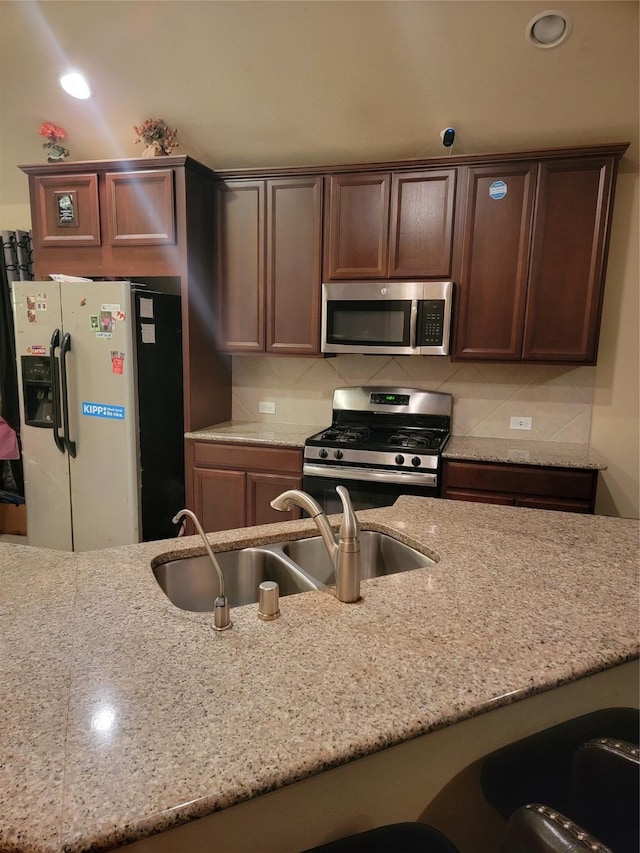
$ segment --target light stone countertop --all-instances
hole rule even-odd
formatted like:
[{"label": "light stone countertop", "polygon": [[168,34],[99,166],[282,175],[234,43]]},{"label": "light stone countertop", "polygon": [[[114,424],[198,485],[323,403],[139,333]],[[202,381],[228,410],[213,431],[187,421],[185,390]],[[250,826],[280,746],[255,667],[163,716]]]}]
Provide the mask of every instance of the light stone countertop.
[{"label": "light stone countertop", "polygon": [[306,439],[329,425],[308,425],[239,421],[232,420],[197,431],[186,433],[184,438],[208,441],[287,446],[302,449]]},{"label": "light stone countertop", "polygon": [[[496,462],[544,466],[605,470],[607,466],[603,459],[587,445],[570,443],[475,437],[452,435],[443,453],[443,459]],[[186,438],[208,441],[244,443],[248,444],[289,446],[302,449],[306,439],[330,425],[302,425],[275,423],[234,421],[232,420],[194,432],[186,433]]]},{"label": "light stone countertop", "polygon": [[605,470],[607,466],[601,456],[591,449],[589,445],[561,442],[552,442],[460,436],[454,436],[450,438],[443,453],[444,459],[494,462],[583,469]]},{"label": "light stone countertop", "polygon": [[[281,598],[282,617],[270,623],[257,619],[257,604],[232,609],[234,628],[221,634],[213,633],[210,614],[181,611],[172,605],[156,584],[149,564],[160,555],[203,552],[195,536],[76,555],[6,544],[0,545],[0,652],[3,670],[3,697],[0,706],[0,850],[20,853],[102,850],[149,836],[427,732],[629,661],[638,656],[638,522],[632,520],[403,496],[393,507],[357,513],[363,528],[387,532],[436,559],[434,566],[362,582],[363,599],[353,606],[339,603],[330,589]],[[312,521],[303,520],[208,535],[215,551],[316,534]]]}]

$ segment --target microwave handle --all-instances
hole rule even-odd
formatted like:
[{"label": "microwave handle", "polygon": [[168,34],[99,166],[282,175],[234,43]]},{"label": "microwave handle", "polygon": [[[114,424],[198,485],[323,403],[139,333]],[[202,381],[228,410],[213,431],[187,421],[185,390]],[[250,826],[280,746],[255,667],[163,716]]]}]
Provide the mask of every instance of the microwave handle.
[{"label": "microwave handle", "polygon": [[417,300],[412,300],[411,303],[410,330],[410,347],[415,350],[417,343],[418,330],[421,311],[418,311],[422,303]]}]

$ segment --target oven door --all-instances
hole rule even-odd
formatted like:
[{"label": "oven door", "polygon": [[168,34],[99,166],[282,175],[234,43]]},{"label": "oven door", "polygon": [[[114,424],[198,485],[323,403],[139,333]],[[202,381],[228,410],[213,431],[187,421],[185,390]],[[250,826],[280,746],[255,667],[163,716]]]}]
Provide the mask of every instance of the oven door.
[{"label": "oven door", "polygon": [[[438,497],[438,476],[434,473],[425,474],[422,482],[412,474],[406,475],[402,482],[391,482],[383,476],[388,472],[368,470],[359,479],[353,469],[346,469],[342,472],[334,467],[329,475],[313,473],[313,469],[319,466],[304,465],[303,489],[318,501],[327,514],[342,512],[342,504],[336,492],[336,487],[342,485],[348,490],[354,510],[361,510],[393,505],[401,495],[412,495],[424,497]],[[394,473],[394,480],[402,479]]]}]

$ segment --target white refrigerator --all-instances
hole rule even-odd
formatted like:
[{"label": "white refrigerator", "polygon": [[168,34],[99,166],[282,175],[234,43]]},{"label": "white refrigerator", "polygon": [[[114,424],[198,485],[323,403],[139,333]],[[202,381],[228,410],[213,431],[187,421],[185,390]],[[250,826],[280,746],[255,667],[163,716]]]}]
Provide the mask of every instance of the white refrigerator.
[{"label": "white refrigerator", "polygon": [[102,282],[41,282],[13,282],[12,290],[21,415],[21,439],[24,469],[28,543],[35,546],[72,551],[84,551],[170,537],[177,532],[170,519],[184,504],[184,461],[180,297],[152,292],[126,281]]}]

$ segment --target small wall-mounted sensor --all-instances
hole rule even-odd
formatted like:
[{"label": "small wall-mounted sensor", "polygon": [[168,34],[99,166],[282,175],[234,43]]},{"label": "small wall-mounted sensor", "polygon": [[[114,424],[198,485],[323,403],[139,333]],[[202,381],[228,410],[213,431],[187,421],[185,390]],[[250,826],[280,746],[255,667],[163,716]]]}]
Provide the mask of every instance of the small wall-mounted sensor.
[{"label": "small wall-mounted sensor", "polygon": [[441,131],[440,136],[444,147],[449,148],[454,144],[455,138],[455,128],[450,127]]}]

